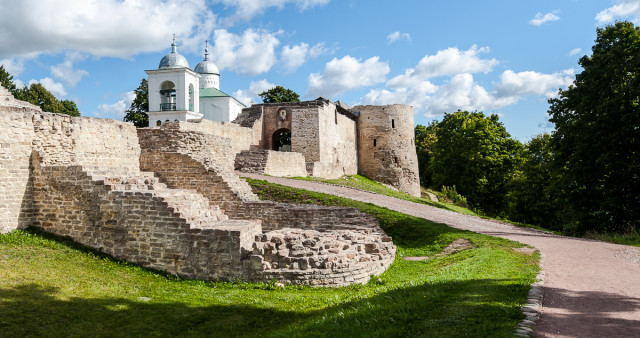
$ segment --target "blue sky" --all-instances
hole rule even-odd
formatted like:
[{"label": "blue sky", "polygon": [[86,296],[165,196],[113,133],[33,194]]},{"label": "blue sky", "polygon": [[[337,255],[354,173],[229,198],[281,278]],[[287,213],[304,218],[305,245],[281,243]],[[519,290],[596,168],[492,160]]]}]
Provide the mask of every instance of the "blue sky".
[{"label": "blue sky", "polygon": [[192,68],[203,59],[204,40],[209,40],[211,57],[221,70],[221,89],[245,102],[261,102],[256,94],[275,85],[281,85],[300,93],[304,100],[320,96],[353,104],[382,104],[401,103],[413,105],[416,123],[425,124],[457,109],[498,113],[512,135],[523,141],[554,128],[546,121],[547,99],[569,85],[580,68],[577,62],[582,55],[589,54],[598,28],[622,19],[640,23],[640,0],[466,1],[397,0],[393,1],[363,0],[65,0],[0,0],[0,61],[21,85],[38,81],[60,98],[75,100],[82,115],[121,119],[132,98],[131,92],[145,75],[144,69],[156,69],[160,58],[169,52],[173,32],[177,35],[178,51],[186,57]]}]

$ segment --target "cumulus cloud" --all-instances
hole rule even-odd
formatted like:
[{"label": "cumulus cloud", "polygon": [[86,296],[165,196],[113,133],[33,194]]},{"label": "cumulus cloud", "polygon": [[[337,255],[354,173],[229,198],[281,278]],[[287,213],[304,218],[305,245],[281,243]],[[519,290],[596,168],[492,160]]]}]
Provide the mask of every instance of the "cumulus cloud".
[{"label": "cumulus cloud", "polygon": [[212,49],[213,58],[220,69],[229,69],[244,75],[255,75],[269,71],[276,61],[275,49],[280,43],[277,37],[282,32],[277,32],[273,33],[262,30],[246,29],[242,35],[238,35],[231,33],[224,29],[216,29],[214,32],[214,45]]},{"label": "cumulus cloud", "polygon": [[438,116],[446,112],[453,112],[459,109],[466,110],[477,110],[490,111],[514,104],[524,97],[529,96],[536,96],[555,97],[558,88],[565,88],[571,84],[574,78],[575,71],[571,69],[550,74],[527,71],[517,73],[511,70],[504,71],[500,77],[500,82],[494,84],[493,90],[488,90],[476,82],[472,73],[465,73],[453,74],[439,86],[428,80],[428,75],[423,78],[416,76],[408,76],[402,75],[387,82],[385,88],[373,89],[360,99],[365,104],[386,104],[403,103],[413,106],[417,113],[421,113],[429,118]]},{"label": "cumulus cloud", "polygon": [[35,83],[39,83],[55,96],[59,98],[67,95],[66,89],[62,83],[57,82],[49,77],[45,77],[45,78],[38,80],[33,79],[29,81],[28,86]]},{"label": "cumulus cloud", "polygon": [[480,48],[475,45],[466,51],[462,51],[457,48],[450,48],[438,51],[435,55],[427,55],[421,59],[417,65],[413,68],[406,70],[404,74],[397,76],[388,82],[387,85],[392,88],[398,88],[407,87],[418,84],[427,79],[443,76],[451,76],[459,74],[472,73],[487,73],[492,70],[494,66],[498,64],[497,59],[483,59],[478,56],[482,53],[487,53],[491,50],[487,47]]},{"label": "cumulus cloud", "polygon": [[61,63],[50,67],[51,75],[55,78],[62,81],[68,87],[75,87],[80,80],[85,76],[89,74],[86,70],[74,69],[73,63],[79,61],[86,59],[86,55],[81,54],[77,52],[67,52],[64,61]]},{"label": "cumulus cloud", "polygon": [[557,93],[559,88],[564,88],[570,85],[573,81],[575,77],[575,69],[568,69],[563,71],[550,74],[545,74],[532,71],[525,71],[516,73],[510,70],[503,72],[500,77],[500,81],[495,87],[495,95],[500,98],[509,97],[517,97],[529,95],[544,95],[548,97],[554,97]]},{"label": "cumulus cloud", "polygon": [[636,0],[622,0],[617,2],[617,4],[602,11],[597,14],[595,18],[598,25],[606,24],[614,22],[617,18],[630,18],[636,24],[640,23],[640,1]]},{"label": "cumulus cloud", "polygon": [[556,11],[544,14],[540,12],[537,13],[533,19],[529,21],[529,24],[536,26],[540,26],[548,22],[557,21],[561,18],[557,15],[557,11]]},{"label": "cumulus cloud", "polygon": [[574,56],[579,54],[583,51],[582,50],[581,48],[576,48],[572,49],[569,53],[569,56]]},{"label": "cumulus cloud", "polygon": [[236,9],[235,13],[230,17],[223,20],[228,24],[232,24],[238,21],[245,21],[249,20],[258,14],[270,8],[275,7],[281,9],[287,4],[294,4],[302,11],[317,6],[321,6],[330,2],[332,0],[216,0],[216,2],[221,3],[228,7],[235,7]]},{"label": "cumulus cloud", "polygon": [[309,59],[317,57],[323,54],[328,53],[328,49],[325,47],[324,43],[319,43],[311,47],[306,43],[302,43],[297,45],[291,46],[284,46],[281,55],[281,59],[284,64],[285,69],[290,72],[295,71]]},{"label": "cumulus cloud", "polygon": [[409,33],[402,33],[398,31],[391,33],[387,36],[388,45],[399,40],[401,40],[403,39],[407,41],[411,41],[411,38]]},{"label": "cumulus cloud", "polygon": [[19,1],[2,1],[0,19],[0,58],[10,58],[31,53],[57,52],[63,50],[73,50],[97,56],[121,57],[125,58],[143,52],[150,52],[168,49],[173,32],[186,48],[196,51],[200,43],[194,40],[209,36],[215,20],[215,15],[208,9],[206,0],[115,0],[93,1],[58,0],[23,0]]},{"label": "cumulus cloud", "polygon": [[313,73],[309,75],[308,80],[309,85],[305,96],[314,98],[320,96],[327,98],[331,98],[346,91],[370,86],[385,81],[386,77],[390,70],[388,63],[379,61],[379,57],[373,57],[368,59],[363,62],[348,55],[340,59],[335,58],[326,64],[322,73]]},{"label": "cumulus cloud", "polygon": [[97,110],[93,115],[96,117],[110,117],[122,121],[125,115],[125,112],[131,105],[136,96],[134,91],[130,91],[120,95],[121,99],[114,103],[110,104],[102,104],[98,105]]},{"label": "cumulus cloud", "polygon": [[253,102],[257,102],[259,94],[277,86],[274,84],[269,82],[265,79],[258,81],[252,81],[250,84],[248,89],[238,90],[233,93],[233,96],[241,102],[248,106],[252,104]]}]

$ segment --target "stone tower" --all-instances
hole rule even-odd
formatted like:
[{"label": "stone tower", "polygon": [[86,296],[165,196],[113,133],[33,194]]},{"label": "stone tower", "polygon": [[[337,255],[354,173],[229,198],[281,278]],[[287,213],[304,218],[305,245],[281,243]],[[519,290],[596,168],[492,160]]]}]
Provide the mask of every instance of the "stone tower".
[{"label": "stone tower", "polygon": [[405,105],[396,104],[383,106],[356,106],[351,110],[360,113],[357,124],[358,134],[358,148],[359,174],[382,183],[388,184],[408,194],[419,197],[420,193],[419,177],[417,156],[414,139],[414,130],[413,107]]}]

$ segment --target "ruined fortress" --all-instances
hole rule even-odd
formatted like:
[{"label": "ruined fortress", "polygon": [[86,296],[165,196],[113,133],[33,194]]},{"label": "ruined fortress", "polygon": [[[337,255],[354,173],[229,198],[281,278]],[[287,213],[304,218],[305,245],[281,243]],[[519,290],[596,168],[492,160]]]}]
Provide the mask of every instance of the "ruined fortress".
[{"label": "ruined fortress", "polygon": [[[132,124],[112,120],[51,114],[27,103],[15,100],[8,91],[0,86],[0,231],[6,232],[32,225],[54,234],[68,236],[78,242],[121,259],[188,278],[211,280],[279,281],[295,284],[338,286],[364,282],[386,270],[394,260],[395,246],[373,218],[352,208],[284,204],[259,200],[247,183],[234,174],[234,167],[243,166],[269,173],[291,174],[292,170],[329,176],[378,169],[377,174],[385,176],[406,171],[395,169],[408,159],[393,150],[394,142],[375,135],[376,131],[399,128],[404,122],[393,117],[407,111],[403,106],[364,107],[347,110],[325,100],[279,105],[256,105],[243,112],[236,123],[203,120],[165,122],[159,127],[136,129]],[[270,130],[291,125],[291,153],[267,150],[274,145]],[[306,139],[294,132],[301,128],[311,129]],[[253,152],[263,157],[264,161],[249,159]],[[389,123],[380,122],[380,115],[391,116]],[[354,131],[343,135],[341,129]],[[362,159],[372,149],[371,157]]]}]

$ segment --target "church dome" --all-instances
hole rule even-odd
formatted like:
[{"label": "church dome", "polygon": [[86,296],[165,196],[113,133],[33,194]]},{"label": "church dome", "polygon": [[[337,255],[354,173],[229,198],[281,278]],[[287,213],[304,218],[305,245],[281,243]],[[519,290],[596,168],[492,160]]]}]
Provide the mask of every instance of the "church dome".
[{"label": "church dome", "polygon": [[172,45],[172,52],[164,56],[161,60],[159,64],[158,69],[163,69],[184,68],[189,68],[189,65],[185,57],[177,53],[177,46],[175,42],[175,36]]},{"label": "church dome", "polygon": [[[205,49],[204,60],[199,63],[194,69],[194,71],[199,73],[202,74],[214,74],[219,75],[219,70],[217,66],[211,61],[209,60],[207,47],[205,47]],[[206,44],[209,41],[205,41]]]}]

